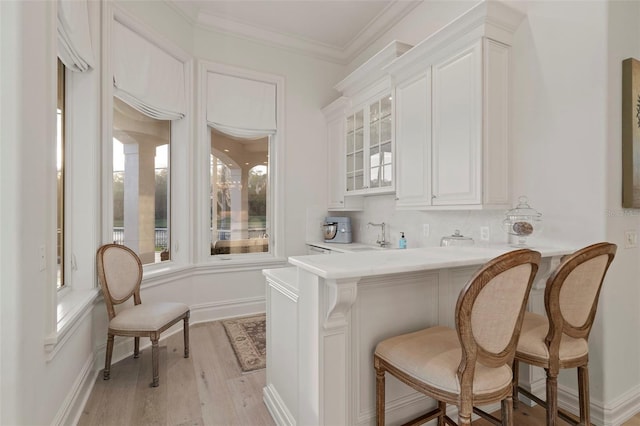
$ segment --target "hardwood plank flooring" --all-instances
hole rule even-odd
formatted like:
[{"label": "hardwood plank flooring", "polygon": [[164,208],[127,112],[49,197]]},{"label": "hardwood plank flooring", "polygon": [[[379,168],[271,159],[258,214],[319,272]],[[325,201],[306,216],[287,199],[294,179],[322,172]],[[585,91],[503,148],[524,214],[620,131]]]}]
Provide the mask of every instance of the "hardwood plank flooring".
[{"label": "hardwood plank flooring", "polygon": [[[270,426],[275,424],[262,400],[262,390],[266,381],[266,369],[245,373],[241,371],[223,327],[220,321],[194,325],[190,327],[191,347],[190,359],[183,358],[183,333],[177,333],[160,341],[160,387],[151,388],[151,348],[145,348],[136,361],[131,356],[111,366],[111,380],[104,381],[100,372],[78,423],[79,426],[119,426],[136,425],[203,426],[231,425],[246,426]],[[519,408],[514,411],[514,424],[518,426],[539,426],[545,423],[545,412],[540,406],[530,407],[519,403]],[[640,414],[626,422],[623,426],[640,426]],[[481,419],[473,422],[473,426],[485,426],[491,424]],[[558,426],[567,425],[561,420]]]},{"label": "hardwood plank flooring", "polygon": [[78,423],[81,426],[169,425],[173,426],[228,425],[275,425],[262,399],[262,390],[266,381],[266,369],[245,373],[240,369],[221,322],[191,325],[190,332],[191,351],[188,359],[184,358],[182,333],[177,333],[160,341],[160,387],[151,388],[151,348],[145,348],[136,361],[131,356],[111,366],[111,380],[104,381],[100,372]]}]

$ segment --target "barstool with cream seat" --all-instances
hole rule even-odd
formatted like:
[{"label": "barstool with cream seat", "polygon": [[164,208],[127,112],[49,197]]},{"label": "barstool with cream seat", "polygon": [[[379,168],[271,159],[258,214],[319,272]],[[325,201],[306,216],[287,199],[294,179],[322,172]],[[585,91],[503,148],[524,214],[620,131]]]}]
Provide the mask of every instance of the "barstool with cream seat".
[{"label": "barstool with cream seat", "polygon": [[[598,243],[584,248],[563,258],[560,264],[548,279],[545,290],[545,302],[546,316],[526,311],[514,360],[513,399],[517,406],[518,391],[547,409],[547,425],[556,425],[558,416],[573,424],[579,423],[568,414],[557,407],[557,378],[560,369],[577,368],[579,393],[580,425],[590,425],[588,359],[588,338],[594,320],[601,287],[606,273],[616,253],[616,245],[609,243]],[[546,402],[518,385],[518,369],[520,361],[546,369]]]},{"label": "barstool with cream seat", "polygon": [[500,425],[500,421],[474,407],[502,401],[502,425],[513,425],[511,395],[512,363],[528,296],[541,258],[540,253],[531,250],[523,249],[507,253],[488,262],[472,277],[460,294],[455,308],[456,330],[446,327],[438,326],[386,339],[377,345],[374,356],[374,366],[376,370],[376,403],[377,425],[385,425],[385,371],[391,374],[406,384],[438,401],[438,407],[406,424],[420,424],[436,418],[439,426],[446,424],[455,424],[446,414],[446,404],[456,404],[459,410],[459,425],[470,425],[472,410]]}]

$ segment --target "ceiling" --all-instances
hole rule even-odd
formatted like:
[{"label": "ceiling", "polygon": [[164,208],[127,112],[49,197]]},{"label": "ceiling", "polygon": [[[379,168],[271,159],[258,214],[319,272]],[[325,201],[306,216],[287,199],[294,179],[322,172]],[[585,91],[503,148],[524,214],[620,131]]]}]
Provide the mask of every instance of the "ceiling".
[{"label": "ceiling", "polygon": [[423,0],[219,0],[164,0],[193,24],[221,32],[251,39],[339,63],[348,63],[359,53],[365,49],[382,33],[394,25]]}]

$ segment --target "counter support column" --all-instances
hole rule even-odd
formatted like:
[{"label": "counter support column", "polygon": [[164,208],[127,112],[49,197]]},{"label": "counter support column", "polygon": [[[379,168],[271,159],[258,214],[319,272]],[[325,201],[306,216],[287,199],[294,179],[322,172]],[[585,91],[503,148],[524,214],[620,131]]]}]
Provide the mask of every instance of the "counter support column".
[{"label": "counter support column", "polygon": [[328,425],[348,425],[353,421],[349,417],[351,403],[350,398],[352,392],[351,373],[351,309],[357,295],[357,287],[360,277],[324,280],[324,285],[322,289],[323,299],[323,307],[322,311],[324,319],[323,327],[320,331],[320,367],[323,372],[324,380],[320,397],[321,424]]}]

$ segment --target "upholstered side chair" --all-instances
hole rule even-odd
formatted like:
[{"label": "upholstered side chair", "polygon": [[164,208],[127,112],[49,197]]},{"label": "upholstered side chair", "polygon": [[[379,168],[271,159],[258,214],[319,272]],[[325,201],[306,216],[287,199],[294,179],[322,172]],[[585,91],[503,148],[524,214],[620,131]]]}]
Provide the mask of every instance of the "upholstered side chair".
[{"label": "upholstered side chair", "polygon": [[[616,253],[616,245],[609,243],[596,243],[564,257],[552,275],[548,278],[544,296],[546,316],[526,311],[514,361],[513,398],[516,406],[519,392],[546,408],[547,425],[556,425],[558,417],[572,424],[578,424],[577,420],[563,410],[559,410],[557,402],[557,378],[560,369],[577,368],[579,393],[580,425],[590,425],[589,379],[588,370],[588,339],[595,316],[601,287],[608,269]],[[519,361],[546,369],[546,402],[518,385],[518,375]]]},{"label": "upholstered side chair", "polygon": [[[471,425],[472,411],[496,424],[513,425],[511,391],[512,374],[511,367],[528,296],[540,262],[541,254],[525,248],[504,254],[488,262],[475,273],[460,294],[455,308],[456,330],[441,325],[387,339],[377,344],[374,355],[374,367],[376,371],[376,403],[377,425],[382,426],[385,422],[385,373],[389,373],[416,390],[438,401],[437,408],[407,423],[417,425],[437,418],[439,426],[456,424],[446,413],[447,403],[458,406],[459,425]],[[475,407],[501,401],[502,417],[498,419]]]},{"label": "upholstered side chair", "polygon": [[[109,319],[108,335],[103,376],[104,380],[109,380],[114,340],[114,335],[134,337],[134,359],[139,357],[139,337],[149,337],[152,345],[152,365],[153,375],[152,386],[156,388],[159,384],[159,367],[158,344],[161,333],[179,321],[183,321],[184,345],[184,357],[189,358],[189,324],[190,310],[186,304],[172,302],[150,303],[142,304],[140,293],[140,287],[143,271],[141,261],[135,252],[126,246],[115,244],[107,244],[100,247],[97,252],[97,264],[98,276],[104,299]],[[127,307],[116,307],[133,297],[133,306]]]}]

